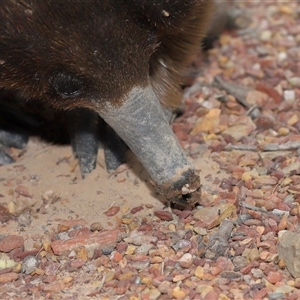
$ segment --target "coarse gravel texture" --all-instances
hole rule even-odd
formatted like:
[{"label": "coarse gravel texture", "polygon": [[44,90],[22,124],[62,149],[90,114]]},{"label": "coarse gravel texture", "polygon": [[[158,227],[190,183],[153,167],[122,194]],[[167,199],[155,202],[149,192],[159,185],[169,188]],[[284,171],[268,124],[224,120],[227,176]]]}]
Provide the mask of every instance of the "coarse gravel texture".
[{"label": "coarse gravel texture", "polygon": [[149,177],[135,157],[129,151],[126,164],[109,177],[104,168],[103,152],[99,154],[97,169],[83,181],[81,177],[69,145],[50,144],[35,137],[31,138],[26,150],[8,149],[17,160],[14,164],[0,167],[0,299],[131,299],[203,299],[207,300],[222,299],[300,299],[300,270],[297,270],[298,252],[296,244],[294,254],[287,257],[278,254],[278,246],[286,231],[292,234],[300,232],[300,133],[300,4],[296,1],[236,1],[234,6],[247,10],[252,22],[247,28],[223,32],[212,50],[198,55],[190,71],[193,75],[184,91],[183,112],[172,126],[182,146],[200,172],[202,183],[202,197],[197,208],[181,210],[169,207],[151,184]]}]

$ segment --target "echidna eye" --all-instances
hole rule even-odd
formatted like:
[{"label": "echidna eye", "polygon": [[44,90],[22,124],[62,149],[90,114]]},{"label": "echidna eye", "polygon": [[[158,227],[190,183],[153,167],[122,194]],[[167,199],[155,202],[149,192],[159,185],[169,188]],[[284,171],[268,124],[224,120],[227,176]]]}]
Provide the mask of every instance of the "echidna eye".
[{"label": "echidna eye", "polygon": [[72,97],[80,95],[83,90],[83,83],[77,78],[72,75],[68,74],[63,74],[61,73],[51,78],[53,79],[52,80],[51,84],[55,91],[60,95],[64,97]]}]

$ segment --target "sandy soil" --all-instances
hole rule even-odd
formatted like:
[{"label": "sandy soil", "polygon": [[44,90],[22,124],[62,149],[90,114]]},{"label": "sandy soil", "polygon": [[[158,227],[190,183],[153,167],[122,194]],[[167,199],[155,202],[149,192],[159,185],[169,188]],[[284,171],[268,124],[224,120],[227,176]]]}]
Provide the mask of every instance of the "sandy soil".
[{"label": "sandy soil", "polygon": [[[31,139],[26,150],[16,163],[0,168],[0,204],[10,207],[11,212],[17,215],[21,212],[30,210],[33,217],[28,220],[26,226],[22,226],[17,222],[11,222],[4,224],[0,227],[0,234],[13,233],[22,229],[22,233],[30,243],[32,235],[41,235],[53,225],[55,225],[55,220],[78,219],[78,218],[86,220],[90,223],[101,221],[106,229],[114,226],[112,218],[107,219],[103,212],[112,205],[133,207],[145,204],[151,204],[156,207],[162,207],[166,204],[164,198],[157,193],[155,188],[151,183],[149,176],[132,152],[128,151],[127,159],[128,163],[120,167],[120,173],[109,175],[105,169],[103,150],[99,150],[97,167],[90,175],[82,180],[77,163],[73,156],[70,146],[51,145],[36,139]],[[218,165],[209,158],[208,152],[193,162],[197,170],[201,170],[201,179],[204,187],[202,192],[213,190],[217,187],[211,184],[211,180],[217,177],[221,179],[226,175],[221,172]],[[43,195],[49,194],[56,198],[54,205],[43,206]],[[28,194],[22,195],[15,191],[18,186],[25,186]]]}]

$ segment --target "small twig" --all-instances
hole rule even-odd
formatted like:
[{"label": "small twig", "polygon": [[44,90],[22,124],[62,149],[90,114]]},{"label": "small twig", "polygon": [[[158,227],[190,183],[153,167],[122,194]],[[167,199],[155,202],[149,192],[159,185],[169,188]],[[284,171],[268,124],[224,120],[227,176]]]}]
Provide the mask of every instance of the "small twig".
[{"label": "small twig", "polygon": [[106,274],[104,274],[100,282],[99,287],[96,288],[98,289],[96,290],[101,291],[102,288],[105,282],[106,278]]},{"label": "small twig", "polygon": [[287,142],[282,144],[274,143],[267,144],[262,147],[262,150],[265,151],[287,151],[296,150],[300,148],[300,141],[289,141]]},{"label": "small twig", "polygon": [[113,201],[109,207],[105,210],[100,213],[100,215],[103,214],[109,210],[115,203],[115,201]]},{"label": "small twig", "polygon": [[250,107],[246,113],[246,115],[252,117],[250,118],[255,119],[259,117],[261,113],[259,107],[256,105],[254,105]]},{"label": "small twig", "polygon": [[289,211],[286,211],[278,209],[273,209],[272,213],[275,215],[280,216],[286,215],[289,216],[290,215]]},{"label": "small twig", "polygon": [[35,257],[39,257],[38,256],[40,253],[44,248],[43,245],[35,256]]},{"label": "small twig", "polygon": [[164,260],[161,265],[161,273],[163,276],[164,272]]},{"label": "small twig", "polygon": [[73,239],[77,237],[79,232],[78,230],[77,233],[72,237],[67,238],[61,241],[61,244],[68,241]]},{"label": "small twig", "polygon": [[250,210],[256,211],[264,213],[270,213],[264,208],[260,208],[250,204],[244,202],[240,202],[239,206],[240,204],[240,206]]},{"label": "small twig", "polygon": [[232,144],[230,143],[226,145],[225,148],[226,151],[236,150],[247,151],[251,151],[256,152],[260,149],[256,148],[258,147],[253,145],[237,144]]},{"label": "small twig", "polygon": [[279,186],[283,181],[283,179],[279,180],[279,181],[275,186],[272,191],[271,195],[273,195]]},{"label": "small twig", "polygon": [[235,97],[236,100],[246,108],[249,109],[250,107],[249,103],[246,100],[246,99],[248,92],[252,90],[251,88],[239,85],[231,82],[227,82],[223,80],[220,76],[215,76],[213,85],[219,88],[223,89],[229,94]]},{"label": "small twig", "polygon": [[128,165],[124,164],[123,164],[119,166],[116,170],[109,174],[108,178],[111,178],[113,176],[121,173],[124,172],[129,169]]}]

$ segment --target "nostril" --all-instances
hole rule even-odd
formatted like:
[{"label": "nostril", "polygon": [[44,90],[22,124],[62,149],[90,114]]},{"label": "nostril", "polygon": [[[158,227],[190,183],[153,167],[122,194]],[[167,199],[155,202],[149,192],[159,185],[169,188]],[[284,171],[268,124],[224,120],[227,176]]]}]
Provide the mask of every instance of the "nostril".
[{"label": "nostril", "polygon": [[83,84],[81,80],[73,76],[74,75],[60,73],[60,74],[53,76],[51,80],[51,84],[52,88],[56,91],[56,93],[64,97],[72,97],[77,96],[81,94],[83,90]]}]

